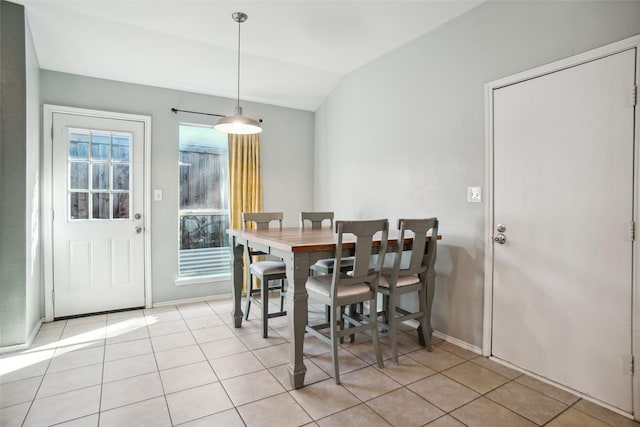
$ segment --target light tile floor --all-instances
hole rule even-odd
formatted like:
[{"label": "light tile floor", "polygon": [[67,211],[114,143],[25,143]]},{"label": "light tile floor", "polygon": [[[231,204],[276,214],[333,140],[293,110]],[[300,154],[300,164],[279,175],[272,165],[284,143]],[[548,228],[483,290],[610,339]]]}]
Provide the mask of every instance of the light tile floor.
[{"label": "light tile floor", "polygon": [[[5,354],[0,357],[0,426],[232,426],[428,426],[432,427],[487,426],[545,426],[556,427],[639,426],[631,420],[449,343],[434,339],[433,353],[419,347],[414,331],[401,334],[399,365],[386,360],[384,369],[376,368],[370,342],[366,336],[358,335],[355,343],[345,343],[340,351],[341,385],[336,385],[330,375],[332,368],[329,347],[313,338],[305,340],[306,387],[291,390],[287,375],[288,347],[286,318],[270,319],[270,338],[262,339],[260,318],[255,313],[239,330],[230,326],[230,299],[86,317],[44,324],[29,350]],[[384,358],[390,359],[387,337],[382,333]],[[322,307],[317,307],[309,316],[322,316]]]}]

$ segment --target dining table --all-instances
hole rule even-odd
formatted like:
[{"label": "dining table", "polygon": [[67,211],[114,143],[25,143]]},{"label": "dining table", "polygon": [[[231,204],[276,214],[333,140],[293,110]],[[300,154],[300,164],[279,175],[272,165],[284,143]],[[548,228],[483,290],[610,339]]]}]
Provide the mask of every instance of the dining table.
[{"label": "dining table", "polygon": [[[242,325],[243,315],[241,308],[241,302],[244,278],[244,267],[243,254],[245,245],[282,259],[286,265],[287,288],[285,295],[290,344],[288,371],[291,386],[296,389],[303,387],[306,370],[303,360],[303,349],[305,330],[307,324],[308,296],[305,285],[309,275],[309,267],[321,259],[334,258],[336,254],[337,235],[331,227],[315,229],[292,227],[285,227],[280,229],[258,230],[228,229],[232,251],[233,306],[232,315],[234,326],[239,329]],[[433,266],[427,270],[427,297],[428,323],[430,316],[435,278]],[[342,248],[343,256],[350,256],[355,247],[355,238],[344,235]],[[397,250],[398,241],[396,230],[389,230],[387,253]],[[380,235],[374,235],[373,252],[376,252],[380,245]],[[402,242],[403,250],[409,250],[413,239],[409,237]],[[429,323],[429,336],[432,330]]]}]

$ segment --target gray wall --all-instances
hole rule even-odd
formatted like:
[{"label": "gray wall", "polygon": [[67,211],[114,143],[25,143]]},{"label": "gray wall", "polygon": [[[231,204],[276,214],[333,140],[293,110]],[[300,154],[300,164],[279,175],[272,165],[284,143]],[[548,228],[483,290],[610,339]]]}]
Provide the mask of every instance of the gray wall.
[{"label": "gray wall", "polygon": [[[206,296],[223,293],[230,294],[230,281],[184,286],[176,286],[174,282],[178,274],[178,128],[179,122],[214,124],[216,119],[198,115],[181,113],[177,115],[170,111],[171,107],[188,110],[225,114],[233,113],[234,100],[147,86],[123,83],[43,70],[40,74],[40,86],[42,102],[48,104],[148,115],[152,119],[151,140],[151,189],[163,189],[164,198],[161,202],[152,201],[151,211],[152,269],[153,303],[157,303]],[[264,119],[261,137],[261,149],[264,195],[264,209],[284,211],[286,225],[296,226],[298,211],[313,207],[313,113],[256,103],[241,102],[245,114],[251,117]]]},{"label": "gray wall", "polygon": [[38,78],[39,68],[30,32],[26,25],[23,6],[3,1],[0,4],[0,97],[0,231],[0,323],[0,348],[26,343],[41,319],[41,263],[39,243],[40,239],[39,225],[39,176],[40,128]]},{"label": "gray wall", "polygon": [[40,122],[41,118],[39,82],[39,64],[36,54],[31,32],[27,24],[25,37],[26,65],[26,145],[26,201],[25,215],[26,227],[25,233],[26,243],[26,270],[25,274],[27,338],[31,337],[43,316],[42,256],[40,224],[40,165],[41,129]]},{"label": "gray wall", "polygon": [[25,315],[26,301],[26,289],[25,282],[26,262],[25,219],[26,193],[25,171],[26,161],[26,83],[25,60],[25,29],[24,10],[22,6],[2,1],[0,7],[0,199],[0,295],[0,347],[25,343],[26,319]]},{"label": "gray wall", "polygon": [[0,37],[1,41],[0,70],[2,77],[0,85],[0,201],[0,309],[0,348],[27,343],[35,331],[42,317],[42,285],[41,274],[39,169],[40,165],[39,67],[30,31],[25,22],[24,8],[20,5],[3,1],[0,4]]},{"label": "gray wall", "polygon": [[436,330],[478,347],[482,346],[485,236],[485,205],[466,203],[467,186],[485,185],[484,84],[491,81],[635,35],[640,34],[640,2],[594,1],[541,2],[537,1],[497,2],[489,1],[457,19],[364,66],[346,76],[316,112],[314,158],[314,208],[334,210],[338,218],[407,217],[439,216],[443,238],[439,247],[433,321]]}]

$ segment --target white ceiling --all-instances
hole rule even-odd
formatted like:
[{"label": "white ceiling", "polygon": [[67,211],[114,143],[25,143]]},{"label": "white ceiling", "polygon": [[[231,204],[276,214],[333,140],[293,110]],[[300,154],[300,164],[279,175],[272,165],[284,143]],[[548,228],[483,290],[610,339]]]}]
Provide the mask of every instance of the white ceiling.
[{"label": "white ceiling", "polygon": [[481,4],[483,0],[344,1],[312,0],[271,1],[161,0],[11,0],[25,5],[41,69],[50,70],[226,97],[235,99],[237,94],[237,47],[238,25],[230,16],[236,11],[246,12],[250,18],[241,26],[241,58],[240,99],[314,111],[345,74],[378,57],[430,31]]}]

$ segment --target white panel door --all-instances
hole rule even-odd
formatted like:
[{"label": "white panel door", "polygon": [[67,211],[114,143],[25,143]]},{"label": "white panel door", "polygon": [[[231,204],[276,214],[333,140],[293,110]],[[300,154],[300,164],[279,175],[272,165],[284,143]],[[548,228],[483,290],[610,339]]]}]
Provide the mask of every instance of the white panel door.
[{"label": "white panel door", "polygon": [[632,376],[629,369],[629,358],[632,352],[632,245],[628,225],[633,218],[634,109],[627,97],[635,81],[635,48],[597,60],[498,89],[493,92],[494,136],[493,144],[494,168],[494,225],[504,224],[505,244],[494,242],[492,354],[519,367],[593,397],[628,412],[632,412]]},{"label": "white panel door", "polygon": [[143,156],[144,126],[142,122],[59,113],[53,114],[53,179],[52,186],[54,218],[53,223],[54,317],[58,317],[145,306],[144,270],[144,240],[143,219],[145,214],[143,192],[144,163]]}]

